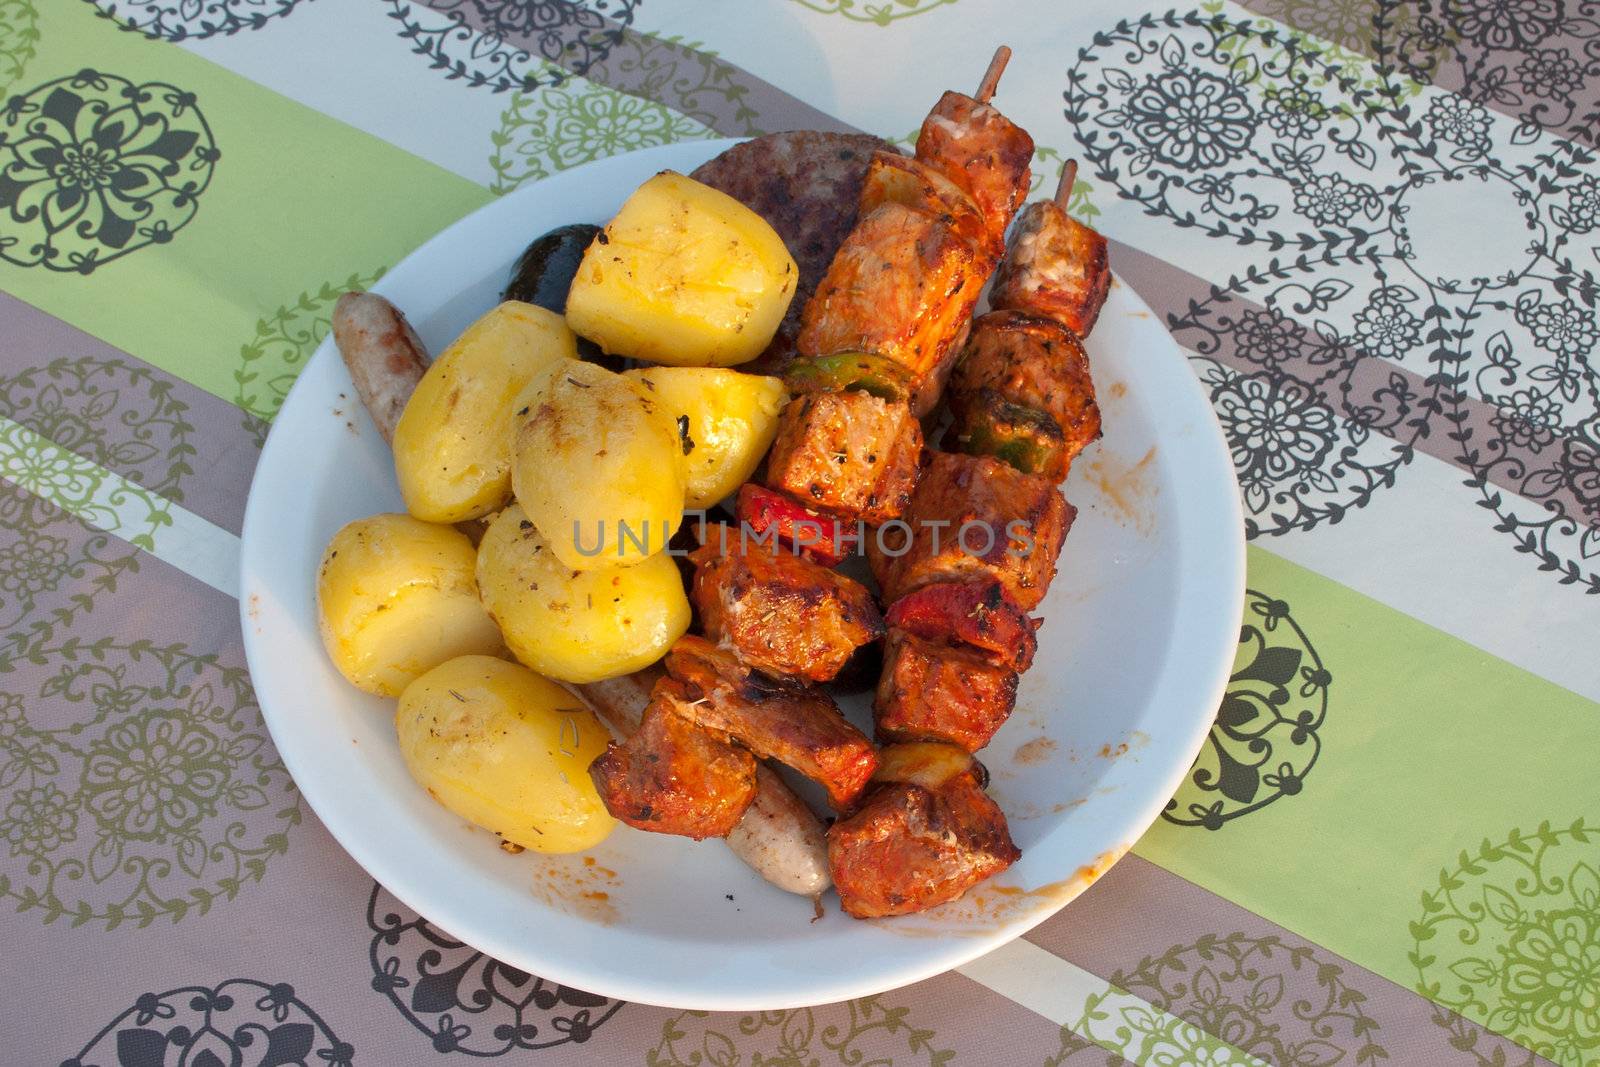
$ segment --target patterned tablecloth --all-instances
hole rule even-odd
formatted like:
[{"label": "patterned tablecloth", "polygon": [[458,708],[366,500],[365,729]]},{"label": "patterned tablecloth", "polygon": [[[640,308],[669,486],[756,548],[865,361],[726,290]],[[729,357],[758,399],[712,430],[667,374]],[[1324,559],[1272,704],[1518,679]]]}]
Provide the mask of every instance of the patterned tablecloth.
[{"label": "patterned tablecloth", "polygon": [[[1086,0],[0,0],[0,898],[0,1062],[22,1065],[243,1067],[498,1063],[781,1064],[1499,1065],[1600,1063],[1600,327],[1600,0],[1214,0],[1178,7]],[[946,976],[872,998],[801,1011],[712,1016],[615,1002],[499,966],[402,907],[334,845],[294,788],[265,732],[244,665],[234,597],[242,506],[264,433],[344,288],[369,284],[426,237],[499,193],[594,158],[667,141],[823,125],[907,139],[941,88],[972,83],[998,40],[1018,47],[998,102],[1037,137],[1042,182],[1069,156],[1083,161],[1072,208],[1113,237],[1116,269],[1171,326],[1227,430],[1249,519],[1249,598],[1235,672],[1206,749],[1160,823],[1081,900],[1015,944]]]}]

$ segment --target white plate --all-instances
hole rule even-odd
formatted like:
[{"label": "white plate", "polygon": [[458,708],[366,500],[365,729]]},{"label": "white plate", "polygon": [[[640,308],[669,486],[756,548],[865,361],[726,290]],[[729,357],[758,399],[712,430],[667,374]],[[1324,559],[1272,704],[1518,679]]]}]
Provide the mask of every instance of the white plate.
[{"label": "white plate", "polygon": [[[261,709],[285,764],[327,829],[374,878],[431,921],[498,959],[560,983],[619,999],[706,1010],[778,1009],[867,995],[942,973],[1024,933],[1079,893],[1142,834],[1173,795],[1205,736],[1230,671],[1241,617],[1244,561],[1241,511],[1230,457],[1206,398],[1174,342],[1131,289],[1115,285],[1089,345],[1107,434],[1075,464],[1065,495],[1080,509],[1049,596],[1036,664],[1023,679],[1016,712],[982,755],[1023,857],[1011,870],[938,912],[866,923],[844,917],[830,893],[825,918],[813,923],[811,902],[773,889],[739,863],[724,846],[618,828],[590,857],[511,856],[440,807],[410,780],[397,751],[390,702],[359,693],[340,678],[320,646],[314,611],[314,573],[328,539],[347,520],[402,508],[389,452],[361,409],[330,337],[319,348],[282,406],[257,467],[243,529],[241,614],[247,655]],[[374,288],[401,307],[434,353],[497,301],[514,259],[532,237],[570,221],[604,222],[639,183],[664,167],[686,172],[732,143],[700,142],[651,149],[570,170],[502,198],[459,221],[412,253]],[[860,697],[847,710],[864,725],[870,711]]]}]

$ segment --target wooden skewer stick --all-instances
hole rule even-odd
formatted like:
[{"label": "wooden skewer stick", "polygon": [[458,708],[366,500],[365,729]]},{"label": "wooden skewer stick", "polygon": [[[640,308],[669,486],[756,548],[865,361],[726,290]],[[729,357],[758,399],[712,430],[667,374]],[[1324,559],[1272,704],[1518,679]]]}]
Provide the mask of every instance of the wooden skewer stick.
[{"label": "wooden skewer stick", "polygon": [[1070,159],[1064,164],[1056,192],[1053,199],[1063,210],[1067,208],[1073,186],[1075,182],[1078,166],[1076,159]]},{"label": "wooden skewer stick", "polygon": [[1000,79],[1011,57],[1011,50],[1008,46],[1002,45],[997,48],[980,83],[975,99],[981,103],[988,103],[996,91]]}]

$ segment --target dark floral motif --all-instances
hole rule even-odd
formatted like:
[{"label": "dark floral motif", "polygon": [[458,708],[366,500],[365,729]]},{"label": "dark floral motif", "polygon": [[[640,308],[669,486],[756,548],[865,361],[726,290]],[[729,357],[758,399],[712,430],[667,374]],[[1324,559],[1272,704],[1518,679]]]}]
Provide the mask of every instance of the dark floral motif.
[{"label": "dark floral motif", "polygon": [[401,24],[401,35],[444,76],[498,92],[563,84],[571,75],[585,75],[624,41],[641,0],[388,0],[391,16]]},{"label": "dark floral motif", "polygon": [[162,83],[135,84],[118,76],[87,69],[8,98],[0,109],[0,257],[15,264],[84,274],[149,245],[166,243],[196,216],[199,198],[209,184],[220,153],[192,94]]},{"label": "dark floral motif", "polygon": [[[1390,1056],[1379,1042],[1382,1026],[1364,1011],[1369,996],[1353,985],[1341,965],[1310,946],[1287,942],[1277,935],[1231,934],[1206,936],[1142,960],[1130,970],[1115,970],[1107,979],[1113,990],[1090,997],[1081,1020],[1064,1032],[1060,1051],[1046,1061],[1047,1067],[1104,1064],[1108,1048],[1134,1063],[1185,1065],[1238,1064],[1241,1052],[1256,1062],[1324,1067],[1339,1063],[1374,1065]],[[1096,1045],[1092,1050],[1081,1042],[1085,1037]]]},{"label": "dark floral motif", "polygon": [[270,984],[252,979],[232,979],[213,987],[185,986],[162,993],[144,993],[88,1041],[77,1054],[61,1061],[61,1067],[93,1067],[114,1062],[121,1067],[165,1067],[170,1064],[212,1067],[355,1067],[354,1046],[338,1039],[320,1015],[298,998],[292,986],[285,983]]},{"label": "dark floral motif", "polygon": [[1148,147],[1156,159],[1185,170],[1198,171],[1226,165],[1241,157],[1252,136],[1254,117],[1244,94],[1237,85],[1209,72],[1174,68],[1146,79],[1142,88],[1129,99],[1125,111],[1127,125]]},{"label": "dark floral motif", "polygon": [[1562,14],[1561,0],[1452,0],[1449,6],[1453,28],[1465,39],[1494,51],[1517,51],[1535,46],[1551,35]]},{"label": "dark floral motif", "polygon": [[221,667],[214,658],[142,641],[129,644],[72,638],[56,646],[35,644],[16,656],[0,653],[0,675],[9,676],[0,699],[0,830],[15,862],[0,864],[0,895],[49,922],[66,916],[73,927],[96,921],[111,929],[128,921],[144,927],[159,918],[177,921],[235,897],[246,884],[263,878],[267,862],[288,849],[288,831],[302,820],[298,795],[268,742],[243,667]]},{"label": "dark floral motif", "polygon": [[[1580,817],[1562,829],[1544,821],[1531,834],[1514,829],[1496,842],[1486,838],[1441,870],[1435,887],[1421,893],[1422,915],[1408,925],[1414,946],[1408,956],[1417,972],[1416,990],[1444,1007],[1476,1021],[1556,1063],[1590,1063],[1600,1047],[1600,831]],[[1453,1032],[1453,1020],[1438,1019]]]},{"label": "dark floral motif", "polygon": [[624,1003],[549,982],[498,961],[449,936],[399,903],[375,883],[367,907],[367,922],[374,935],[369,947],[373,989],[385,995],[411,1025],[427,1037],[434,1052],[494,1058],[518,1049],[535,1050],[585,1042],[620,1010]]},{"label": "dark floral motif", "polygon": [[1247,589],[1246,618],[1233,674],[1208,740],[1178,794],[1167,804],[1162,816],[1169,822],[1218,830],[1229,821],[1302,791],[1305,779],[1319,759],[1332,676],[1284,601]]},{"label": "dark floral motif", "polygon": [[[164,516],[164,500],[181,502],[194,451],[188,407],[173,394],[173,382],[150,370],[120,360],[60,359],[0,379],[0,415],[15,425],[2,433],[9,483],[0,483],[0,650],[48,639],[83,616],[101,593],[113,591],[122,573],[138,568],[137,551],[128,543],[143,544]],[[138,528],[93,529],[79,516],[97,514],[87,509],[92,487],[78,485],[89,466],[114,471],[148,491],[152,504],[147,524]]]},{"label": "dark floral motif", "polygon": [[855,1067],[862,1064],[909,1067],[943,1067],[956,1055],[952,1049],[937,1047],[935,1030],[912,1024],[909,1007],[888,1005],[881,996],[871,996],[818,1007],[766,1011],[740,1016],[693,1011],[670,1015],[663,1025],[661,1041],[645,1052],[645,1067],[697,1067],[748,1064],[752,1067]]},{"label": "dark floral motif", "polygon": [[1312,391],[1296,380],[1253,375],[1228,378],[1212,392],[1212,402],[1229,440],[1239,482],[1252,512],[1266,509],[1273,488],[1280,482],[1291,482],[1317,471],[1335,441],[1332,414],[1318,403]]},{"label": "dark floral motif", "polygon": [[[1422,450],[1461,467],[1499,531],[1557,581],[1600,594],[1600,529],[1588,502],[1587,447],[1600,423],[1600,385],[1590,364],[1600,341],[1600,284],[1590,235],[1600,228],[1600,183],[1592,150],[1542,134],[1556,127],[1592,144],[1600,107],[1581,136],[1557,113],[1524,108],[1519,128],[1496,122],[1488,109],[1512,106],[1487,92],[1426,93],[1405,63],[1376,64],[1266,20],[1232,21],[1213,2],[1202,12],[1142,15],[1098,33],[1068,74],[1066,109],[1089,168],[1148,216],[1263,251],[1249,267],[1169,319],[1176,335],[1190,350],[1232,436],[1253,535],[1311,529],[1364,505]],[[1500,19],[1488,5],[1316,5],[1283,0],[1264,9],[1301,30],[1330,34],[1342,44],[1393,59],[1402,37],[1416,62],[1443,62],[1473,34],[1520,42],[1499,75],[1507,86],[1527,76],[1549,90],[1563,77],[1562,49],[1584,67],[1586,83],[1600,85],[1600,11],[1590,2],[1538,1]],[[1195,174],[1174,163],[1157,127],[1131,122],[1130,101],[1180,64],[1236,88],[1253,125],[1240,157]],[[1305,330],[1275,329],[1268,337],[1252,307],[1279,311]],[[1460,200],[1474,200],[1473,254],[1463,255]],[[1255,449],[1271,438],[1288,445],[1286,457],[1269,464]],[[1330,417],[1290,418],[1314,403]],[[1476,67],[1468,85],[1487,86],[1488,73]],[[1312,439],[1326,429],[1326,450]]]},{"label": "dark floral motif", "polygon": [[88,0],[103,16],[117,23],[121,29],[141,33],[151,38],[177,42],[260,29],[272,19],[286,15],[302,0]]},{"label": "dark floral motif", "polygon": [[1278,306],[1262,309],[1247,309],[1241,312],[1233,331],[1236,350],[1240,356],[1262,366],[1273,367],[1297,356],[1308,340],[1308,332],[1305,327],[1288,316]]},{"label": "dark floral motif", "polygon": [[1559,463],[1563,484],[1577,499],[1584,513],[1592,520],[1600,521],[1600,445],[1593,440],[1571,435],[1564,440],[1562,453]]},{"label": "dark floral motif", "polygon": [[1576,59],[1567,52],[1556,49],[1540,49],[1521,60],[1516,69],[1522,85],[1532,96],[1564,100],[1584,85],[1584,71]]}]

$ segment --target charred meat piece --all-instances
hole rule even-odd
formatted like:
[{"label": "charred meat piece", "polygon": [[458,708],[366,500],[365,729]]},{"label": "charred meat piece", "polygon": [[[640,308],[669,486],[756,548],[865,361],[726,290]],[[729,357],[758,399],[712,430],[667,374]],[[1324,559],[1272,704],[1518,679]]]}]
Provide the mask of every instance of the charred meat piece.
[{"label": "charred meat piece", "polygon": [[658,682],[639,728],[622,743],[613,743],[588,768],[603,803],[614,817],[639,829],[700,839],[726,835],[741,819],[756,793],[756,760],[749,751],[698,728],[684,706],[689,701],[681,684],[669,678]]},{"label": "charred meat piece", "polygon": [[[980,433],[987,417],[982,391],[988,390],[1005,401],[1047,414],[1059,427],[1065,465],[1101,434],[1101,420],[1087,355],[1076,333],[1052,320],[1011,310],[987,313],[974,321],[972,332],[950,384],[951,402],[957,435]],[[1065,476],[1064,466],[1056,481]]]},{"label": "charred meat piece", "polygon": [[733,654],[701,638],[688,635],[677,642],[665,660],[668,673],[682,683],[688,702],[682,708],[700,727],[741,742],[758,757],[775,759],[824,786],[834,809],[846,810],[858,796],[878,766],[876,751],[869,739],[845,719],[830,696],[822,688],[782,684],[743,665]]},{"label": "charred meat piece", "polygon": [[1034,142],[1024,129],[1007,120],[996,108],[960,93],[947,91],[925,119],[917,140],[916,157],[937,168],[968,192],[985,216],[992,241],[999,242],[1028,191]]},{"label": "charred meat piece", "polygon": [[786,495],[762,487],[754,483],[746,483],[739,491],[737,499],[737,516],[742,524],[764,540],[770,534],[825,566],[834,567],[854,552],[858,540],[856,524],[827,513],[806,507]]},{"label": "charred meat piece", "polygon": [[900,516],[911,500],[923,446],[921,427],[907,403],[887,401],[863,391],[849,390],[840,392],[807,394],[793,399],[780,415],[777,436],[767,460],[766,484],[810,505],[875,525]]},{"label": "charred meat piece", "polygon": [[858,220],[803,313],[797,351],[804,358],[843,352],[867,352],[887,357],[904,367],[913,383],[927,375],[956,347],[986,279],[989,259],[961,234],[953,220],[891,201]]},{"label": "charred meat piece", "polygon": [[737,199],[763,217],[779,234],[800,269],[796,295],[769,348],[757,359],[741,368],[752,373],[781,375],[793,355],[802,311],[856,221],[856,207],[870,160],[879,152],[895,153],[893,145],[870,135],[804,131],[794,131],[761,136],[734,146],[693,171],[690,176]]},{"label": "charred meat piece", "polygon": [[993,308],[1019,311],[1052,319],[1068,326],[1078,337],[1087,337],[1092,330],[1108,292],[1111,278],[1106,240],[1101,234],[1071,218],[1055,201],[1044,200],[1029,205],[1021,215],[1012,243],[996,274],[990,300]]},{"label": "charred meat piece", "polygon": [[721,525],[709,525],[702,532],[702,546],[689,555],[696,568],[691,593],[707,638],[735,653],[746,665],[774,674],[824,682],[835,677],[858,647],[880,638],[885,631],[872,595],[860,583],[780,547],[741,540],[740,530]]},{"label": "charred meat piece", "polygon": [[1003,812],[984,792],[978,777],[978,766],[967,753],[953,746],[923,743],[888,747],[883,754],[885,768],[896,768],[872,788],[857,812],[831,826],[828,835],[830,868],[845,912],[859,919],[915,913],[958,898],[979,882],[1011,866],[1022,855],[1011,839]]},{"label": "charred meat piece", "polygon": [[995,665],[980,653],[938,644],[891,628],[886,644],[884,667],[874,704],[878,740],[883,741],[931,740],[948,742],[973,753],[985,746],[1009,716],[1015,704],[1018,674],[1009,668]]},{"label": "charred meat piece", "polygon": [[1004,246],[993,241],[986,218],[972,197],[939,169],[919,159],[891,152],[879,152],[874,156],[864,181],[858,206],[858,215],[863,218],[885,203],[899,203],[931,215],[948,217],[959,234],[969,240],[993,263],[1004,251]]},{"label": "charred meat piece", "polygon": [[923,586],[893,602],[885,617],[887,627],[933,642],[968,648],[982,655],[988,662],[1020,672],[1030,668],[1037,645],[1036,632],[1038,624],[1005,598],[1004,587],[996,580],[962,582],[938,582]]},{"label": "charred meat piece", "polygon": [[[994,457],[935,452],[902,519],[911,528],[906,542],[887,529],[868,541],[867,557],[887,603],[932,583],[990,579],[1000,582],[1008,599],[1023,611],[1032,611],[1043,598],[1054,575],[1056,558],[1076,512],[1048,478],[1023,473]],[[909,546],[895,556],[904,542]]]}]

